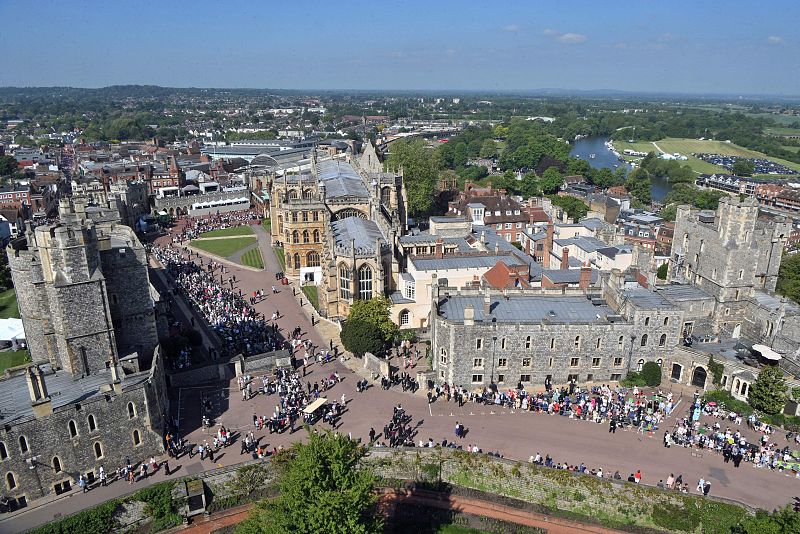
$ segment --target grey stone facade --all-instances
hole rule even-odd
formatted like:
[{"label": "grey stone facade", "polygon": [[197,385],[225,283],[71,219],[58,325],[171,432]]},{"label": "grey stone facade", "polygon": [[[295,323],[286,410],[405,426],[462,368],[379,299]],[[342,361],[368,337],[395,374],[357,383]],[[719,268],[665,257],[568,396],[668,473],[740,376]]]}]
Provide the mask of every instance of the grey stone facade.
[{"label": "grey stone facade", "polygon": [[101,464],[110,472],[128,458],[136,462],[163,451],[164,416],[168,409],[162,364],[159,359],[154,298],[149,284],[145,251],[131,229],[118,223],[119,214],[86,210],[82,202],[61,201],[58,224],[29,228],[24,237],[12,242],[7,253],[33,363],[9,370],[0,381],[0,470],[4,493],[14,499],[30,500],[75,484],[79,474],[94,474]]}]

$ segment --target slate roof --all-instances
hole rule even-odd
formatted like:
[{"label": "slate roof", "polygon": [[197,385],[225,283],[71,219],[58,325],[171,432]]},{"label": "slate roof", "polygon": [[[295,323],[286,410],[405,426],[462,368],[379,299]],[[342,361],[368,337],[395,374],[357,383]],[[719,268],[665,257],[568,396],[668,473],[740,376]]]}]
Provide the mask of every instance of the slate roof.
[{"label": "slate roof", "polygon": [[349,163],[338,160],[326,160],[316,163],[318,181],[325,183],[326,191],[326,198],[351,197],[369,199],[370,195],[361,177]]},{"label": "slate roof", "polygon": [[[553,284],[578,284],[580,281],[580,277],[581,269],[546,269],[542,271],[542,277],[547,277]],[[599,280],[599,271],[592,269],[591,272],[590,281],[593,285]]]},{"label": "slate roof", "polygon": [[349,218],[338,220],[331,223],[334,238],[336,245],[343,246],[349,246],[354,239],[356,249],[360,249],[361,253],[367,253],[374,254],[376,239],[380,239],[381,243],[386,243],[386,239],[378,226],[374,221],[370,221],[356,217],[349,217]]},{"label": "slate roof", "polygon": [[608,323],[606,315],[616,315],[607,304],[596,305],[584,296],[512,295],[506,299],[493,296],[491,300],[489,317],[485,317],[483,312],[484,296],[455,295],[447,298],[439,304],[439,313],[445,319],[463,323],[465,307],[471,304],[474,309],[474,317],[476,321],[489,321],[496,317],[497,322],[540,322],[544,321],[555,324],[576,323]]}]

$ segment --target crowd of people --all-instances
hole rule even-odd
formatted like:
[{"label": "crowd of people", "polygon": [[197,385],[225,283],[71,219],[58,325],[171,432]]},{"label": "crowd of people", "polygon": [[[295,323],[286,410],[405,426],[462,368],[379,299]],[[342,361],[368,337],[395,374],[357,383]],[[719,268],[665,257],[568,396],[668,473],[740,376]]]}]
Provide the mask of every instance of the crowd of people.
[{"label": "crowd of people", "polygon": [[174,233],[172,239],[173,243],[182,244],[187,241],[200,237],[203,234],[215,230],[246,225],[257,218],[256,214],[250,210],[246,210],[213,215],[200,218],[189,218],[186,223],[179,232]]}]

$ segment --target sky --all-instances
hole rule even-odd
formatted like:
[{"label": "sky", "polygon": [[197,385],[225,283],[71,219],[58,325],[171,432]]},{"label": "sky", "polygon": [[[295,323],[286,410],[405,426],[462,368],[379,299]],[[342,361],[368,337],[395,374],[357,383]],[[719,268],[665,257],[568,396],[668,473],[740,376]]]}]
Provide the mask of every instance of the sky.
[{"label": "sky", "polygon": [[59,86],[98,87],[123,84],[149,84],[174,87],[227,87],[231,88],[526,91],[546,88],[656,92],[800,95],[800,3],[796,0],[724,0],[616,1],[609,0],[513,1],[451,0],[296,1],[127,0],[81,1],[0,0],[0,86]]}]

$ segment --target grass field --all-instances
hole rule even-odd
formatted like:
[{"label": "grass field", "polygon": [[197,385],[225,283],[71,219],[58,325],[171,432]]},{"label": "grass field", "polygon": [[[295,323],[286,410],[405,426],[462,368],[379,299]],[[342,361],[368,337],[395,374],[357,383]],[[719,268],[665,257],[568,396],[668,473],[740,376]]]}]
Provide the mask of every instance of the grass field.
[{"label": "grass field", "polygon": [[793,152],[800,152],[800,147],[796,146],[782,146],[783,149]]},{"label": "grass field", "polygon": [[437,529],[435,534],[488,534],[487,532],[480,530],[453,524],[446,525],[442,525]]},{"label": "grass field", "polygon": [[317,286],[313,285],[304,285],[301,289],[308,299],[314,308],[318,310],[319,309],[318,296]]},{"label": "grass field", "polygon": [[244,236],[253,235],[254,232],[249,225],[245,225],[241,226],[215,230],[201,234],[201,238],[219,237]]},{"label": "grass field", "polygon": [[0,352],[0,374],[8,368],[24,364],[29,361],[29,354],[27,350],[20,350],[16,351],[10,351]]},{"label": "grass field", "polygon": [[800,129],[787,127],[769,127],[764,130],[766,134],[778,136],[785,135],[800,135]]},{"label": "grass field", "polygon": [[13,288],[0,293],[0,318],[20,318],[15,291]]},{"label": "grass field", "polygon": [[261,224],[262,228],[268,233],[270,232],[271,228],[271,220],[269,219],[262,219]]},{"label": "grass field", "polygon": [[275,247],[273,247],[273,250],[280,264],[282,269],[285,269],[285,259],[284,252],[283,248]]},{"label": "grass field", "polygon": [[264,264],[262,256],[260,251],[257,247],[244,253],[241,258],[241,262],[243,265],[252,267],[260,269],[264,269]]},{"label": "grass field", "polygon": [[214,239],[204,240],[202,239],[190,241],[190,245],[216,255],[223,257],[227,257],[255,243],[256,237],[233,237],[228,239]]},{"label": "grass field", "polygon": [[771,120],[779,124],[789,125],[800,121],[800,117],[789,115],[778,114],[768,113],[747,113],[748,116],[753,117]]},{"label": "grass field", "polygon": [[[722,173],[727,172],[723,167],[711,164],[691,156],[687,153],[685,154],[689,159],[683,163],[690,166],[692,170],[698,173]],[[625,149],[632,149],[638,151],[642,151],[660,153],[658,149],[654,146],[652,142],[639,142],[631,143],[619,141],[614,141],[615,148],[621,153]],[[630,157],[622,155],[627,161],[636,161],[642,159],[638,157]],[[665,147],[661,145],[661,141],[656,142],[663,151],[669,151]],[[670,153],[678,150],[671,150]]]}]

